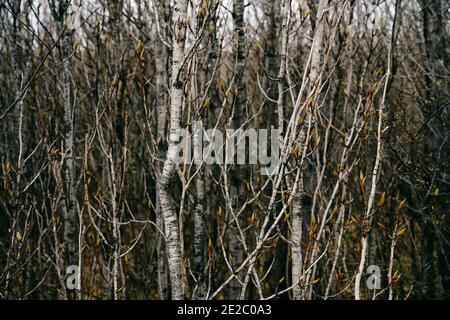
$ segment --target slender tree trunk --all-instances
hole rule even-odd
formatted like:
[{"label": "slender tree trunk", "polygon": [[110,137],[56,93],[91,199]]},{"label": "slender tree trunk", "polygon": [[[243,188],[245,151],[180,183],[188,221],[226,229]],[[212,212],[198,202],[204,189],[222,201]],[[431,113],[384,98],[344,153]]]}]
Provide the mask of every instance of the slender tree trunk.
[{"label": "slender tree trunk", "polygon": [[171,182],[174,176],[176,170],[180,139],[181,135],[181,127],[182,107],[184,91],[184,84],[185,80],[181,69],[184,58],[185,36],[187,22],[186,18],[187,8],[187,0],[175,0],[174,17],[173,48],[172,75],[170,93],[171,102],[170,105],[170,130],[168,150],[161,177],[160,184],[160,200],[164,223],[171,285],[172,299],[179,300],[185,298],[185,287],[183,277],[183,263],[181,253],[181,249],[180,236],[178,224],[178,219],[172,195],[172,191]]},{"label": "slender tree trunk", "polygon": [[[64,233],[65,253],[66,266],[74,264],[78,261],[76,254],[75,242],[77,237],[77,233],[76,229],[77,225],[77,213],[75,192],[74,141],[74,121],[73,117],[74,113],[71,98],[70,80],[71,81],[70,61],[66,60],[64,63],[64,90],[63,88],[64,96],[64,129],[65,163],[64,170],[65,176],[67,212],[66,213]],[[66,59],[68,55],[69,45],[69,35],[66,33],[63,37],[62,49],[64,54],[62,59]]]},{"label": "slender tree trunk", "polygon": [[[280,26],[282,25],[283,19],[279,12],[280,8],[280,0],[275,0],[271,1],[265,1],[265,6],[264,6],[267,23],[264,55],[265,59],[265,72],[266,72],[264,89],[265,89],[268,96],[272,99],[274,98],[276,88],[274,81],[277,75],[277,60],[279,60],[277,56],[278,40],[277,42]],[[271,101],[266,101],[265,114],[266,128],[269,129],[273,125],[278,113],[277,104]]]},{"label": "slender tree trunk", "polygon": [[304,177],[300,176],[298,186],[298,190],[294,196],[292,206],[292,215],[291,222],[292,228],[291,243],[291,254],[292,264],[291,271],[292,283],[297,285],[293,287],[292,296],[293,300],[298,300],[302,299],[302,287],[299,282],[303,273],[303,259],[301,247],[304,209],[302,207],[302,203],[303,193],[299,190],[303,191],[303,178]]},{"label": "slender tree trunk", "polygon": [[[72,103],[71,90],[71,62],[69,58],[70,52],[70,36],[71,30],[67,29],[65,17],[70,1],[64,0],[59,0],[53,7],[54,18],[59,22],[59,28],[63,34],[61,40],[61,49],[63,64],[63,108],[64,112],[63,119],[63,163],[62,168],[64,179],[65,205],[64,222],[64,234],[63,238],[64,250],[64,268],[73,265],[78,265],[79,260],[77,255],[78,251],[76,245],[78,242],[78,220],[75,177],[75,162],[74,155],[75,151],[74,144],[75,135],[74,122],[74,107]],[[72,299],[76,298],[75,292],[71,291],[67,294],[67,298]]]},{"label": "slender tree trunk", "polygon": [[[11,49],[11,57],[12,69],[14,73],[13,86],[15,100],[20,99],[10,119],[10,123],[8,133],[15,133],[17,127],[18,143],[17,172],[13,188],[12,211],[13,209],[12,223],[10,227],[11,232],[9,247],[6,260],[7,268],[13,261],[14,249],[16,242],[15,232],[20,209],[19,206],[19,186],[22,180],[23,162],[23,145],[24,135],[23,131],[24,117],[24,103],[20,96],[22,91],[23,83],[23,72],[19,66],[20,60],[18,51],[19,45],[19,24],[18,17],[20,16],[21,8],[21,0],[14,0],[11,5],[11,9],[14,14],[11,29],[11,36],[12,40]],[[4,296],[8,300],[10,292],[9,289],[11,273],[8,269],[6,276]]]},{"label": "slender tree trunk", "polygon": [[[206,283],[204,278],[205,260],[205,243],[204,220],[205,210],[204,206],[205,194],[205,185],[204,168],[200,167],[198,170],[197,176],[195,182],[196,195],[194,217],[194,272],[197,282],[197,288],[195,297],[200,300],[204,299],[206,292]],[[203,125],[201,121],[198,121],[194,130],[194,145],[198,146],[202,144]]]},{"label": "slender tree trunk", "polygon": [[[243,75],[245,63],[245,38],[244,15],[244,0],[233,0],[233,16],[235,44],[234,50],[235,62],[235,70],[236,84],[234,100],[233,116],[231,125],[234,130],[241,128],[243,122],[242,119],[244,112],[246,100],[245,91],[245,80]],[[239,205],[239,198],[243,193],[241,171],[238,165],[235,165],[232,170],[230,191],[231,203],[231,207],[234,212],[229,215],[231,222],[229,235],[230,253],[233,270],[240,266],[243,260],[243,253],[242,246],[238,237],[238,226],[242,220],[238,218],[235,221],[234,214],[238,211]],[[241,286],[237,280],[232,280],[230,287],[230,299],[237,299],[240,295]],[[236,224],[236,229],[232,228]]]},{"label": "slender tree trunk", "polygon": [[[169,15],[170,3],[166,0],[162,0],[159,12],[163,18],[164,26],[161,26],[156,32],[156,44],[155,48],[156,52],[156,107],[157,129],[156,133],[158,150],[160,154],[164,154],[167,150],[166,125],[167,127],[167,105],[168,101],[167,96],[167,81],[168,51],[157,32],[161,32],[161,36],[166,36],[166,25],[169,21]],[[168,299],[168,286],[167,259],[164,240],[159,233],[157,239],[158,279],[158,287],[160,299],[164,300]],[[160,201],[160,176],[163,168],[163,164],[158,163],[156,177],[156,191],[157,211],[156,222],[159,229],[164,231],[164,223]]]},{"label": "slender tree trunk", "polygon": [[[439,121],[433,121],[433,115],[439,112],[439,104],[429,102],[439,97],[450,87],[450,81],[448,78],[448,73],[450,60],[448,50],[448,42],[445,38],[445,12],[444,3],[440,0],[421,0],[423,25],[423,35],[425,47],[426,61],[425,66],[426,70],[425,77],[426,89],[425,93],[426,97],[426,107],[424,111],[425,117],[431,121],[425,126],[425,130],[430,130],[430,136],[433,135],[432,131],[442,132],[445,130]],[[428,189],[425,191],[421,224],[424,235],[424,246],[423,251],[425,258],[425,267],[423,272],[426,284],[425,295],[427,299],[434,299],[436,294],[436,260],[435,255],[436,229],[434,225],[430,198]],[[439,149],[438,139],[430,139],[428,143],[424,145],[425,153],[433,153],[430,151]],[[450,279],[450,273],[445,264],[439,264],[442,268],[443,278]]]},{"label": "slender tree trunk", "polygon": [[391,59],[390,52],[388,52],[388,65],[382,100],[379,107],[378,114],[377,137],[377,148],[375,162],[372,173],[371,187],[367,205],[367,209],[363,218],[362,226],[363,230],[362,232],[360,258],[359,264],[355,278],[355,286],[354,288],[355,300],[361,300],[360,289],[361,278],[364,270],[367,254],[368,243],[372,220],[372,216],[371,216],[374,205],[377,183],[378,176],[380,169],[382,154],[382,145],[383,115],[386,95],[387,87],[391,74],[391,68],[390,63]]},{"label": "slender tree trunk", "polygon": [[[297,192],[298,194],[294,195],[292,210],[292,214],[293,218],[292,223],[292,241],[294,250],[292,256],[292,279],[293,283],[298,282],[302,274],[302,258],[300,245],[301,243],[302,231],[302,219],[304,212],[303,196],[304,194],[304,175],[301,171]],[[319,86],[320,78],[319,80],[320,69],[322,65],[322,56],[325,22],[324,16],[325,0],[320,0],[319,7],[317,14],[317,22],[312,45],[311,62],[311,69],[309,77],[309,95],[314,95],[315,91]],[[307,142],[306,139],[305,124],[301,129],[299,136],[299,148],[304,154]],[[301,299],[305,297],[300,287],[296,285],[293,292],[293,299]],[[307,110],[309,120],[313,119],[313,114],[316,110]],[[315,244],[314,246],[311,261],[314,261]],[[299,168],[298,170],[303,170],[303,168]]]}]

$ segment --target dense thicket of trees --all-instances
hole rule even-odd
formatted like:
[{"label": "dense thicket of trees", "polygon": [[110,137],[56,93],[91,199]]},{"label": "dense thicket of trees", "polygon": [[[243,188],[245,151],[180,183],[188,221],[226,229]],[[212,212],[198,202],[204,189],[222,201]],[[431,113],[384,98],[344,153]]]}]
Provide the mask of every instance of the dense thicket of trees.
[{"label": "dense thicket of trees", "polygon": [[[260,299],[427,299],[450,298],[450,4],[444,0],[270,0],[162,0],[142,1],[0,0],[0,299],[36,298],[83,299]],[[269,140],[280,146],[278,163],[271,175],[263,175],[263,164],[210,163],[194,151],[192,161],[180,161],[180,146],[190,139],[206,148],[228,129],[237,130],[237,139],[251,136],[249,129],[268,129]],[[369,265],[379,267],[381,284],[377,289],[367,285]],[[255,152],[264,153],[271,146],[259,144],[257,150],[248,150],[247,161]],[[68,267],[78,265],[80,272],[72,279]],[[73,290],[66,283],[80,280],[80,288]],[[224,156],[217,148],[209,157]]]}]

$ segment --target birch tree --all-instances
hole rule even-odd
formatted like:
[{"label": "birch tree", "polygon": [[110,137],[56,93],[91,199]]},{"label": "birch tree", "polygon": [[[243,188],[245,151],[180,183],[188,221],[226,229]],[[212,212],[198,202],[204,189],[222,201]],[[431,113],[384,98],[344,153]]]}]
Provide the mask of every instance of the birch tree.
[{"label": "birch tree", "polygon": [[450,105],[449,36],[448,2],[436,0],[253,1],[233,0],[82,1],[75,21],[67,17],[69,6],[80,2],[64,0],[0,0],[0,259],[0,299],[261,299],[323,300],[344,299],[402,300],[413,299],[442,299],[450,297],[449,203]]},{"label": "birch tree", "polygon": [[170,126],[168,144],[168,149],[160,179],[160,185],[159,189],[161,206],[164,222],[171,285],[172,299],[176,300],[183,299],[185,295],[185,288],[183,278],[183,270],[181,257],[180,238],[177,215],[175,209],[171,192],[171,181],[175,174],[177,163],[177,155],[179,151],[182,110],[185,80],[182,69],[185,57],[185,38],[187,19],[187,2],[183,0],[175,2],[173,19],[174,23],[172,41],[172,63],[170,91]]}]

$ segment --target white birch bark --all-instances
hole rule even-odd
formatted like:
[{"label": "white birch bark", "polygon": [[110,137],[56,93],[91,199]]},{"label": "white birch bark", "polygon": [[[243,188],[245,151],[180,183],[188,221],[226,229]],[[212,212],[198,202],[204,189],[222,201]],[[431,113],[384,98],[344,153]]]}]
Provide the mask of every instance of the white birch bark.
[{"label": "white birch bark", "polygon": [[[301,248],[300,246],[302,238],[302,218],[304,213],[303,202],[304,186],[303,171],[300,176],[297,194],[294,196],[292,208],[292,233],[291,237],[292,245],[292,280],[293,284],[299,281],[303,273]],[[322,58],[322,52],[325,22],[324,17],[325,0],[321,0],[318,8],[316,29],[314,35],[311,51],[311,69],[309,77],[309,89],[310,95],[314,93],[316,88],[318,88],[320,80],[319,78]],[[303,126],[300,132],[298,145],[303,154],[307,146],[305,146],[306,140],[305,126]],[[293,299],[296,300],[304,298],[299,284],[293,288]],[[309,119],[311,120],[313,110],[307,110]],[[299,170],[304,170],[300,166]]]},{"label": "white birch bark", "polygon": [[73,116],[74,114],[71,99],[71,92],[70,83],[71,79],[70,62],[67,58],[69,51],[69,36],[67,32],[63,37],[62,41],[63,59],[65,59],[63,66],[63,73],[64,80],[63,84],[64,126],[64,153],[65,161],[64,170],[66,194],[66,213],[64,225],[64,236],[65,252],[64,256],[66,265],[71,265],[77,262],[75,245],[77,237],[77,233],[76,229],[77,223],[77,216],[75,183],[74,148],[74,121]]},{"label": "white birch bark", "polygon": [[[166,25],[168,24],[170,4],[168,0],[162,0],[160,10],[155,14],[162,14],[164,23],[163,27],[158,25],[156,32],[156,44],[155,48],[156,52],[156,113],[157,125],[156,140],[158,148],[161,153],[166,152],[167,148],[166,130],[167,122],[167,105],[168,101],[167,96],[167,82],[168,72],[167,68],[168,60],[168,50],[160,37],[166,37]],[[168,298],[168,285],[167,260],[165,246],[162,236],[159,233],[157,237],[158,281],[158,288],[160,299],[164,300]],[[157,225],[160,230],[164,230],[164,225],[160,201],[160,176],[163,168],[163,164],[158,163],[156,175],[156,208],[157,212],[156,221]],[[157,17],[156,19],[161,19]]]},{"label": "white birch bark", "polygon": [[363,220],[363,234],[361,240],[361,248],[360,259],[355,279],[355,285],[354,290],[355,300],[360,300],[361,298],[360,287],[361,279],[364,269],[366,260],[368,243],[372,219],[371,213],[374,205],[377,183],[378,174],[380,169],[380,165],[382,154],[382,144],[383,122],[383,116],[387,87],[389,82],[391,69],[390,60],[390,51],[388,51],[388,68],[385,77],[386,77],[383,95],[378,112],[377,141],[377,150],[375,162],[373,169],[370,193],[368,200],[367,208]]},{"label": "white birch bark", "polygon": [[[195,183],[196,195],[194,217],[194,271],[197,282],[197,287],[195,297],[200,300],[204,299],[206,292],[206,283],[204,278],[205,258],[205,243],[204,220],[205,210],[204,206],[205,194],[204,168],[199,167]],[[194,145],[202,145],[202,140],[201,136],[203,132],[203,126],[201,121],[198,121],[194,130]]]},{"label": "white birch bark", "polygon": [[175,174],[176,170],[179,147],[178,145],[180,137],[182,107],[184,90],[184,80],[181,69],[184,58],[185,36],[187,22],[186,18],[187,8],[187,0],[180,0],[175,2],[173,18],[174,22],[173,35],[173,46],[172,75],[170,93],[170,129],[168,150],[161,175],[159,190],[161,207],[164,220],[169,269],[170,273],[171,291],[172,299],[177,300],[182,300],[185,296],[185,287],[183,277],[183,269],[181,251],[180,236],[178,224],[178,219],[173,200],[171,186],[171,181]]}]

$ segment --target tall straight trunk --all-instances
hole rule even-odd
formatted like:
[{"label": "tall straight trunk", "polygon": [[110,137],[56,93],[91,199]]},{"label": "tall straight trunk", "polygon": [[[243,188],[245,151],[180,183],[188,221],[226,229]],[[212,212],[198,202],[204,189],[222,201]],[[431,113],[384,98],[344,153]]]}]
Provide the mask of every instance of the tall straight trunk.
[{"label": "tall straight trunk", "polygon": [[[70,82],[71,73],[70,68],[70,61],[66,60],[63,67],[64,79],[63,100],[64,98],[64,144],[65,148],[64,152],[65,156],[65,163],[64,168],[66,192],[66,207],[67,209],[65,221],[64,235],[65,251],[65,257],[66,265],[71,265],[77,263],[75,243],[77,236],[76,228],[77,224],[77,213],[75,192],[74,157],[74,121],[73,116],[74,114],[71,101]],[[66,33],[63,37],[62,47],[64,59],[68,56],[69,44],[68,34]]]},{"label": "tall straight trunk", "polygon": [[[207,168],[202,164],[196,165],[195,192],[194,225],[193,235],[194,239],[194,273],[196,280],[196,288],[194,298],[200,300],[205,299],[207,287],[205,270],[206,266],[206,253],[205,216],[208,210],[204,204],[208,198],[205,192],[208,183],[205,172]],[[203,137],[204,124],[209,129],[209,106],[211,98],[209,92],[208,82],[213,76],[214,63],[204,59],[212,59],[211,54],[214,44],[214,32],[213,30],[210,39],[205,38],[205,47],[210,53],[204,57],[197,55],[194,57],[194,61],[197,77],[193,77],[192,87],[194,96],[203,95],[198,107],[200,111],[199,117],[194,123],[193,134],[194,150],[194,157],[196,163],[202,163]],[[215,4],[207,0],[198,0],[199,11],[210,13],[213,17],[215,14]],[[195,27],[196,33],[202,32],[202,21],[195,20]],[[214,18],[210,18],[206,25],[210,25],[214,22]],[[211,205],[209,201],[206,202]]]},{"label": "tall straight trunk", "polygon": [[[245,82],[243,77],[245,62],[245,40],[244,17],[244,0],[233,0],[233,16],[235,44],[234,49],[236,86],[235,90],[233,116],[231,125],[233,129],[237,130],[242,126],[243,120],[244,109],[246,101],[245,90]],[[234,220],[234,214],[231,214],[231,228],[229,234],[230,253],[233,270],[239,267],[243,260],[243,250],[238,235],[238,225],[241,219]],[[241,172],[238,165],[235,165],[231,173],[231,184],[230,189],[231,207],[235,214],[239,207],[239,197],[243,190]],[[241,286],[235,278],[230,285],[230,298],[235,299],[239,298]],[[236,230],[232,227],[236,224]]]},{"label": "tall straight trunk", "polygon": [[[265,73],[266,71],[264,90],[265,88],[267,95],[274,100],[275,89],[276,91],[275,81],[274,81],[277,76],[277,62],[278,58],[277,55],[279,26],[282,26],[283,17],[279,14],[280,4],[280,0],[275,0],[271,1],[265,1],[265,6],[264,6],[267,23],[264,55],[265,59]],[[277,117],[277,104],[271,101],[267,101],[264,114],[265,114],[266,128],[268,129],[276,123],[273,123]]]},{"label": "tall straight trunk", "polygon": [[173,20],[174,20],[172,68],[172,75],[170,93],[170,129],[168,149],[166,158],[161,175],[159,188],[160,194],[160,201],[164,222],[171,286],[172,299],[177,300],[182,300],[185,296],[185,287],[183,277],[183,267],[182,262],[180,236],[178,223],[178,219],[172,195],[172,189],[171,182],[176,170],[181,132],[181,122],[184,84],[185,80],[181,69],[184,57],[185,37],[187,21],[187,0],[179,0],[175,2]]},{"label": "tall straight trunk", "polygon": [[383,94],[378,112],[377,135],[377,147],[375,161],[372,174],[370,193],[367,204],[367,208],[362,223],[362,233],[361,244],[360,259],[356,275],[355,276],[355,283],[354,290],[355,300],[360,300],[361,298],[360,287],[361,279],[364,269],[367,256],[368,242],[369,239],[372,221],[372,213],[374,206],[378,175],[380,170],[382,154],[382,146],[383,114],[385,106],[385,101],[388,83],[391,76],[391,53],[388,49],[388,64]]},{"label": "tall straight trunk", "polygon": [[[16,242],[15,231],[17,218],[19,214],[19,186],[22,179],[23,151],[23,141],[24,105],[23,98],[20,99],[23,84],[23,73],[18,65],[21,63],[18,52],[19,44],[19,24],[18,17],[20,16],[22,0],[14,0],[11,4],[11,9],[13,13],[13,19],[11,29],[11,37],[12,41],[11,48],[11,57],[12,69],[14,73],[14,84],[13,88],[15,101],[20,100],[17,105],[10,119],[7,134],[14,135],[17,127],[18,143],[17,170],[15,182],[13,189],[13,198],[12,202],[13,208],[13,216],[11,219],[12,223],[10,227],[11,231],[11,238],[7,255],[7,267],[11,263]],[[9,289],[11,273],[8,269],[6,276],[4,296],[8,300],[10,292]]]},{"label": "tall straight trunk", "polygon": [[[167,57],[168,51],[157,33],[156,36],[156,74],[156,107],[157,133],[156,131],[158,149],[160,153],[166,152],[167,148],[166,130],[167,122],[167,69],[168,61]],[[159,297],[164,300],[168,299],[168,286],[167,259],[164,241],[159,233],[157,237],[158,285]],[[156,222],[159,229],[163,231],[164,227],[163,218],[161,210],[159,190],[160,190],[160,175],[163,168],[163,164],[158,163],[156,178],[156,191],[157,211]],[[170,4],[168,0],[163,0],[161,3],[161,8],[159,12],[164,19],[164,27],[156,31],[158,34],[159,30],[166,37],[165,26],[168,25]]]},{"label": "tall straight trunk", "polygon": [[[71,30],[68,30],[66,26],[65,14],[70,1],[63,0],[59,0],[54,10],[54,16],[60,23],[59,28],[64,31],[61,40],[61,49],[63,64],[63,108],[64,112],[63,119],[63,143],[64,147],[62,169],[64,174],[65,202],[64,231],[64,256],[63,254],[65,268],[71,265],[78,265],[77,249],[78,237],[77,229],[78,225],[77,220],[78,220],[76,196],[75,174],[74,145],[75,130],[74,129],[74,114],[73,105],[71,99],[71,63],[69,59],[70,47],[70,34]],[[76,297],[75,292],[68,292],[67,298],[71,299]]]},{"label": "tall straight trunk", "polygon": [[[292,255],[292,283],[298,282],[303,272],[303,266],[301,250],[300,246],[302,237],[302,218],[304,214],[304,206],[303,202],[304,188],[304,175],[301,171],[297,191],[298,194],[294,195],[292,209],[292,242],[293,246]],[[311,61],[311,69],[309,77],[309,95],[314,95],[316,90],[320,87],[320,70],[322,63],[322,56],[325,22],[324,10],[326,1],[320,0],[319,6],[317,12],[317,19],[313,20],[315,27],[312,46]],[[305,124],[301,129],[299,136],[299,140],[298,144],[303,153],[305,154],[306,142]],[[299,285],[293,288],[293,300],[304,299],[304,293]],[[315,110],[307,110],[308,114],[308,119],[312,119]],[[315,247],[314,245],[311,262],[314,260]],[[297,170],[303,170],[302,167]]]},{"label": "tall straight trunk", "polygon": [[[281,150],[284,130],[284,118],[285,86],[286,66],[288,54],[288,43],[291,14],[291,5],[289,1],[285,0],[281,0],[280,2],[276,1],[273,6],[273,18],[272,35],[269,37],[268,42],[278,37],[280,42],[274,41],[275,48],[271,48],[274,56],[268,63],[267,69],[272,77],[278,68],[276,87],[276,103],[270,103],[265,107],[274,110],[269,112],[274,115],[274,120],[273,127],[278,129],[278,141]],[[286,259],[288,258],[289,244],[283,244],[277,253],[278,261],[275,267],[278,272],[277,276],[280,280],[286,275]],[[276,205],[276,212],[282,211],[283,200]],[[269,187],[268,194],[272,193],[273,189]],[[277,63],[279,66],[273,66],[272,63]],[[269,129],[269,123],[266,123],[266,128]],[[282,188],[280,194],[283,194],[284,190]],[[268,83],[274,86],[276,83]],[[271,85],[267,86],[271,89]],[[269,89],[269,94],[272,92]]]},{"label": "tall straight trunk", "polygon": [[157,134],[157,141],[158,147],[162,147],[165,151],[167,147],[166,133],[167,117],[167,69],[168,61],[167,57],[168,51],[165,45],[161,40],[158,32],[162,32],[161,36],[166,37],[166,26],[169,22],[169,17],[170,1],[166,0],[160,1],[161,7],[158,13],[163,17],[164,24],[156,32],[155,36],[156,40],[156,44],[155,48],[156,52],[155,60],[156,74],[156,102]]},{"label": "tall straight trunk", "polygon": [[[425,47],[426,61],[425,66],[426,70],[425,77],[426,89],[425,94],[427,101],[427,105],[424,111],[424,116],[428,119],[433,119],[433,115],[439,112],[439,104],[429,102],[438,98],[449,88],[450,84],[448,77],[450,59],[445,35],[444,5],[441,0],[421,0],[423,25],[423,35]],[[424,241],[423,252],[427,271],[423,271],[425,279],[425,287],[424,293],[426,298],[430,299],[434,299],[436,295],[436,265],[435,250],[437,238],[432,214],[430,197],[427,189],[424,199],[421,225],[424,235],[423,243]],[[432,139],[424,145],[425,153],[428,154],[440,148],[440,139]],[[439,121],[434,121],[430,120],[429,124],[424,129],[431,131],[429,136],[433,135],[432,131],[441,132],[445,130]],[[450,272],[445,263],[440,264],[443,275],[444,283],[448,291],[449,287]],[[446,84],[438,85],[443,79]],[[447,253],[447,259],[450,259],[450,254]],[[439,259],[444,258],[440,254]]]},{"label": "tall straight trunk", "polygon": [[[204,168],[199,167],[195,183],[196,195],[194,217],[194,272],[197,282],[197,288],[195,296],[196,298],[201,300],[205,298],[206,292],[206,285],[204,272],[205,266],[205,243],[204,220],[205,210],[204,206],[205,194],[205,181]],[[202,144],[203,125],[201,121],[198,121],[194,130],[194,145],[198,146]]]},{"label": "tall straight trunk", "polygon": [[281,24],[280,35],[281,41],[280,48],[281,48],[279,56],[278,80],[277,89],[278,93],[277,102],[276,109],[277,107],[277,115],[279,135],[279,143],[283,142],[282,141],[284,130],[284,92],[285,88],[284,83],[286,74],[286,70],[288,53],[288,44],[289,32],[291,16],[291,3],[287,0],[283,0],[282,3],[281,15],[277,20],[281,19]]},{"label": "tall straight trunk", "polygon": [[292,206],[292,213],[291,222],[292,228],[291,243],[291,253],[292,265],[291,270],[292,284],[296,286],[293,287],[292,296],[293,300],[298,300],[302,299],[302,287],[299,282],[303,273],[303,258],[301,248],[302,234],[303,218],[304,210],[302,207],[303,192],[299,192],[303,190],[303,179],[302,174],[299,179],[298,186],[298,190],[294,196]]}]

